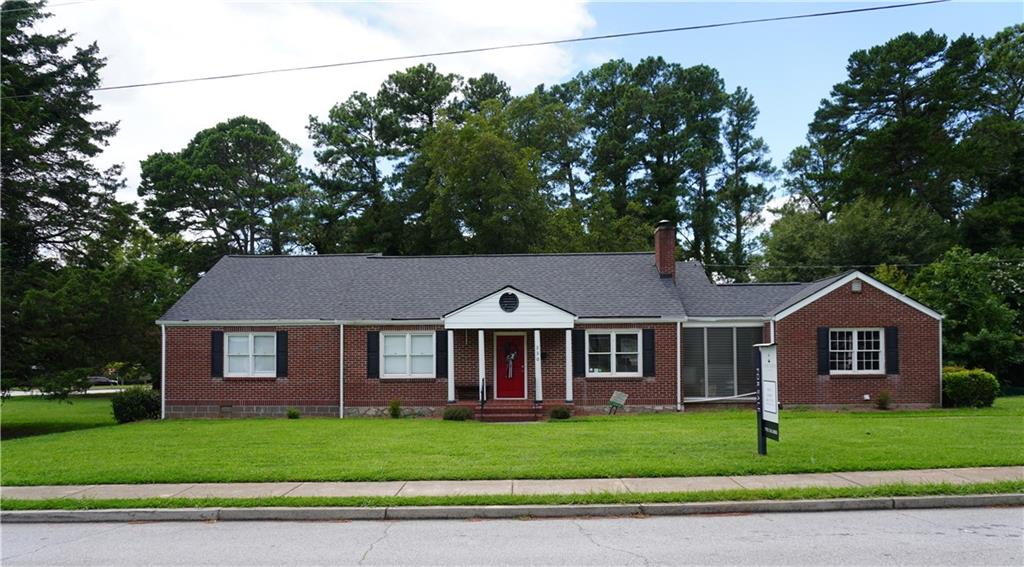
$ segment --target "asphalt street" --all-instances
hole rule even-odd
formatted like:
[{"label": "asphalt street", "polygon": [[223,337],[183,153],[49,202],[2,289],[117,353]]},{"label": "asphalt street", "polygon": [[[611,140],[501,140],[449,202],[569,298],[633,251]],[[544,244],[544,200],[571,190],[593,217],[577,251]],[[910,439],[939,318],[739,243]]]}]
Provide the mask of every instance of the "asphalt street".
[{"label": "asphalt street", "polygon": [[3,566],[30,565],[368,565],[669,565],[676,564],[753,565],[1024,565],[1024,508],[975,508],[971,509],[908,510],[703,516],[538,520],[339,522],[182,522],[106,524],[7,524],[0,527]]}]

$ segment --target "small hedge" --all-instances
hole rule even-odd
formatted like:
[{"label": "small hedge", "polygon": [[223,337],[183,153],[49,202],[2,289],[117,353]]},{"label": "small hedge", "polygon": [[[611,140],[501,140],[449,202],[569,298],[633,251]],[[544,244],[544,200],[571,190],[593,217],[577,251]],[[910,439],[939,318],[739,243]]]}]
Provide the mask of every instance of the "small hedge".
[{"label": "small hedge", "polygon": [[454,406],[452,407],[447,407],[443,413],[443,420],[456,421],[465,421],[471,419],[473,416],[473,411],[471,408],[459,406]]},{"label": "small hedge", "polygon": [[1001,388],[998,381],[991,373],[981,369],[965,369],[961,367],[948,367],[943,369],[943,405],[949,407],[991,407]]},{"label": "small hedge", "polygon": [[569,409],[564,406],[556,406],[550,410],[550,414],[549,415],[551,419],[560,420],[567,419],[571,417],[571,413]]},{"label": "small hedge", "polygon": [[143,388],[129,388],[115,394],[112,398],[112,407],[115,420],[120,423],[125,423],[149,419],[159,419],[161,412],[161,399],[159,391]]}]

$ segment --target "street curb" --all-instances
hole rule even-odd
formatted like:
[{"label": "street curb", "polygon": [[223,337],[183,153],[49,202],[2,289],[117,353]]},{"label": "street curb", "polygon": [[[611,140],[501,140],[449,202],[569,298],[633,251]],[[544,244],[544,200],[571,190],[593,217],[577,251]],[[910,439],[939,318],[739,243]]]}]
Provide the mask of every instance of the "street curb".
[{"label": "street curb", "polygon": [[0,511],[0,523],[160,522],[167,521],[325,521],[370,520],[477,519],[557,518],[578,517],[664,516],[709,514],[817,512],[836,511],[1015,506],[1024,506],[1024,494],[859,498],[808,500],[774,500],[638,504],[465,506],[351,507],[305,507],[137,509]]}]

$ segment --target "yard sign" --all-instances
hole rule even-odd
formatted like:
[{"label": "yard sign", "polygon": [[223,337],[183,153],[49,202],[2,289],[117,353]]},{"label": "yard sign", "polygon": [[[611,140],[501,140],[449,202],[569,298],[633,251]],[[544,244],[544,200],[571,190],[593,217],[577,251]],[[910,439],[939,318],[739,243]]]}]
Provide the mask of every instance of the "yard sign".
[{"label": "yard sign", "polygon": [[758,454],[767,454],[766,437],[779,441],[778,386],[777,360],[776,356],[777,352],[775,343],[755,345],[754,358],[754,365],[757,384],[757,412],[758,434]]}]

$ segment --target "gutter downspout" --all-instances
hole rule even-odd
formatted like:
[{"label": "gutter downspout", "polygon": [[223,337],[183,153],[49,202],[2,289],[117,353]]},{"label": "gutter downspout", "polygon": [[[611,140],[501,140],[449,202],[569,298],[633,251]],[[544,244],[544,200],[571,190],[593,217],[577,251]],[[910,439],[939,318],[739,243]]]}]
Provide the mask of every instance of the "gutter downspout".
[{"label": "gutter downspout", "polygon": [[161,323],[161,383],[160,387],[161,399],[161,419],[166,419],[166,388],[167,384],[166,375],[166,326]]},{"label": "gutter downspout", "polygon": [[938,407],[942,408],[943,386],[943,369],[944,365],[943,356],[943,342],[942,319],[939,319],[938,348],[939,357],[938,355],[939,389]]},{"label": "gutter downspout", "polygon": [[676,411],[683,411],[682,399],[681,378],[681,324],[678,320],[676,323]]},{"label": "gutter downspout", "polygon": [[770,334],[769,343],[773,344],[775,343],[776,327],[776,321],[774,317],[770,321]]},{"label": "gutter downspout", "polygon": [[345,323],[338,323],[338,419],[345,420]]}]

